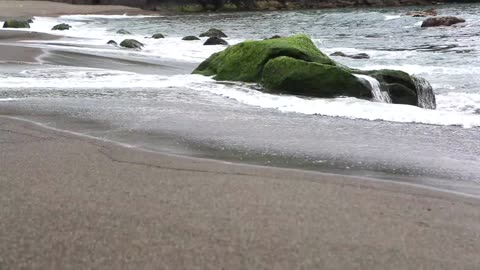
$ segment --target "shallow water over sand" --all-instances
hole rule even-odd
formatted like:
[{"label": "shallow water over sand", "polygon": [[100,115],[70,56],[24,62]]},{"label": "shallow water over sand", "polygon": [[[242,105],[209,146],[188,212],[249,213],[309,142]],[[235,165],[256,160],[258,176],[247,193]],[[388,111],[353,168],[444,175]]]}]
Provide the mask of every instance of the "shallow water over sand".
[{"label": "shallow water over sand", "polygon": [[[48,32],[56,22],[68,22],[79,30],[61,33],[71,37],[53,41],[22,41],[23,46],[38,47],[49,50],[39,58],[40,64],[2,63],[0,73],[0,113],[20,115],[61,128],[70,129],[100,137],[124,142],[140,147],[174,153],[270,165],[305,168],[338,173],[353,174],[406,181],[480,195],[480,118],[479,41],[480,7],[471,5],[439,7],[439,13],[447,15],[461,15],[467,19],[467,24],[446,29],[419,29],[421,19],[398,16],[411,9],[377,9],[197,15],[178,17],[69,16],[58,18],[37,18],[32,29]],[[349,66],[366,69],[377,68],[401,69],[427,78],[432,84],[437,95],[438,111],[426,110],[415,107],[373,102],[351,98],[317,99],[260,93],[257,86],[234,83],[219,83],[202,76],[188,75],[198,63],[223,46],[203,47],[200,42],[191,43],[179,40],[182,36],[199,33],[213,26],[222,28],[230,37],[227,41],[234,43],[247,39],[259,39],[275,34],[285,35],[304,32],[310,35],[324,52],[342,51],[347,53],[366,52],[372,57],[368,60],[334,59]],[[140,52],[120,49],[104,44],[110,39],[120,40],[125,37],[114,33],[124,27],[148,45]],[[167,39],[155,40],[144,37],[159,32],[166,34]]]}]

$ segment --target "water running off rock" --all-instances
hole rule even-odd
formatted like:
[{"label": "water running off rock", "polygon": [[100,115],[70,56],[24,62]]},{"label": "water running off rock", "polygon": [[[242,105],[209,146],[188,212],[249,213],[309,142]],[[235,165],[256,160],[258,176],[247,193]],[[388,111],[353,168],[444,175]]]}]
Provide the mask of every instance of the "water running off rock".
[{"label": "water running off rock", "polygon": [[371,89],[374,101],[385,103],[392,103],[392,101],[388,93],[389,92],[383,91],[381,90],[381,86],[379,82],[379,81],[372,77],[365,75],[357,74],[353,74],[357,77],[363,81],[366,81]]}]

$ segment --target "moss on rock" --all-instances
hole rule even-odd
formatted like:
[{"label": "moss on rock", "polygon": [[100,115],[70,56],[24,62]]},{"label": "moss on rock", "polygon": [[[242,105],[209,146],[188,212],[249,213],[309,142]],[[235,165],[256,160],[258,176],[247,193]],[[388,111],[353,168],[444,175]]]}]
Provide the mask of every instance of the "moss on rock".
[{"label": "moss on rock", "polygon": [[269,60],[282,56],[289,56],[296,59],[300,59],[309,62],[315,62],[327,65],[335,66],[336,63],[320,51],[306,35],[297,35],[294,36],[269,40],[253,41],[246,41],[230,47],[219,53],[214,54],[198,66],[193,73],[207,76],[211,76],[215,75],[214,79],[219,80],[241,81],[248,82],[261,82],[263,69]]},{"label": "moss on rock", "polygon": [[56,25],[51,29],[53,30],[57,30],[61,31],[68,30],[73,26],[68,25],[68,24],[63,23],[61,24]]},{"label": "moss on rock", "polygon": [[197,67],[193,73],[210,76],[217,80],[251,82],[260,83],[267,92],[280,93],[318,97],[326,97],[347,96],[365,99],[372,99],[374,86],[357,77],[356,74],[367,75],[379,80],[381,91],[388,93],[393,103],[413,105],[429,109],[435,108],[435,100],[433,91],[429,83],[421,79],[416,79],[412,76],[404,72],[395,70],[380,70],[366,71],[352,69],[337,63],[321,52],[306,35],[296,35],[295,36],[257,41],[246,41],[229,47],[223,51],[212,55]]},{"label": "moss on rock", "polygon": [[320,97],[352,96],[362,98],[372,98],[371,90],[360,81],[348,70],[341,67],[300,60],[285,56],[270,60],[266,65],[263,72],[262,84],[270,92],[276,92],[307,96]]},{"label": "moss on rock", "polygon": [[8,20],[4,22],[3,28],[30,28],[30,25],[28,21],[26,20]]}]

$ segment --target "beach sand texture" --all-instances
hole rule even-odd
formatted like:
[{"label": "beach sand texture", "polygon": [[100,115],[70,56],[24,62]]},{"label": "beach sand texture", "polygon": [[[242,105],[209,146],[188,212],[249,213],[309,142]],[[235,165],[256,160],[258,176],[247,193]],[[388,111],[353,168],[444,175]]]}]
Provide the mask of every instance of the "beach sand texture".
[{"label": "beach sand texture", "polygon": [[20,17],[43,16],[54,16],[74,14],[128,14],[132,15],[137,14],[145,14],[150,12],[141,9],[122,6],[98,5],[93,6],[89,5],[74,5],[44,1],[24,1],[2,0],[0,3],[0,17]]},{"label": "beach sand texture", "polygon": [[[473,269],[480,269],[480,203],[479,199],[404,184],[294,170],[251,166],[174,156],[144,151],[70,133],[46,128],[27,121],[0,116],[0,269]],[[72,13],[123,13],[124,7],[91,7],[27,1],[0,1],[0,16],[54,15]],[[0,61],[33,61],[42,51],[15,46],[16,35],[11,33],[0,36],[7,45],[0,46]]]},{"label": "beach sand texture", "polygon": [[0,242],[0,269],[34,268],[39,269],[286,269],[478,269],[480,245],[480,203],[475,199],[405,185],[299,171],[238,165],[170,156],[145,152],[87,138],[45,129],[22,121],[0,118],[1,197]]}]

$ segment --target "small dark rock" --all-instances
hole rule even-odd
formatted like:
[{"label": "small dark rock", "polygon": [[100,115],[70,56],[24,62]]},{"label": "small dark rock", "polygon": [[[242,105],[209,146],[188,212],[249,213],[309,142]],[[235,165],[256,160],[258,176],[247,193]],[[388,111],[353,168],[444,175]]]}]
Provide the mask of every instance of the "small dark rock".
[{"label": "small dark rock", "polygon": [[24,20],[8,20],[4,22],[3,28],[30,28],[28,21]]},{"label": "small dark rock", "polygon": [[106,43],[109,45],[113,45],[117,46],[118,44],[116,41],[112,40],[111,40]]},{"label": "small dark rock", "polygon": [[59,24],[53,27],[52,30],[57,30],[61,31],[68,30],[73,27],[70,26],[70,25],[63,23],[61,24]]},{"label": "small dark rock", "polygon": [[426,19],[422,24],[421,27],[431,27],[446,26],[450,26],[456,24],[465,22],[465,19],[451,16],[448,16],[444,17],[434,17]]},{"label": "small dark rock", "polygon": [[187,36],[181,39],[187,41],[200,40],[198,37],[194,36]]},{"label": "small dark rock", "polygon": [[267,39],[277,39],[282,37],[279,35],[275,35],[269,38]]},{"label": "small dark rock", "polygon": [[331,56],[335,56],[346,57],[354,59],[368,59],[370,58],[368,54],[364,53],[355,54],[351,55],[348,55],[342,52],[338,52],[338,51],[331,54],[329,55]]},{"label": "small dark rock", "polygon": [[338,52],[335,52],[329,55],[332,56],[336,56],[347,57],[347,55],[345,53],[337,51]]},{"label": "small dark rock", "polygon": [[228,42],[220,38],[216,37],[211,37],[206,40],[206,42],[202,45],[228,45]]},{"label": "small dark rock", "polygon": [[159,39],[164,38],[164,35],[159,33],[155,34],[151,37],[154,39]]},{"label": "small dark rock", "polygon": [[134,49],[141,49],[144,45],[144,44],[136,40],[132,39],[127,39],[123,41],[120,44],[121,47],[129,48]]},{"label": "small dark rock", "polygon": [[358,53],[360,54],[349,55],[348,57],[355,59],[370,59],[370,56],[368,54],[364,53]]},{"label": "small dark rock", "polygon": [[207,31],[201,34],[200,33],[200,37],[210,37],[225,38],[228,36],[220,30],[218,29],[212,28]]},{"label": "small dark rock", "polygon": [[28,19],[27,21],[29,24],[34,23],[34,20],[32,19]]},{"label": "small dark rock", "polygon": [[124,29],[121,29],[119,30],[115,33],[125,35],[129,35],[132,34],[128,31]]},{"label": "small dark rock", "polygon": [[434,8],[422,11],[414,11],[408,12],[404,15],[415,17],[422,17],[433,16],[437,16],[438,14],[438,13]]}]

